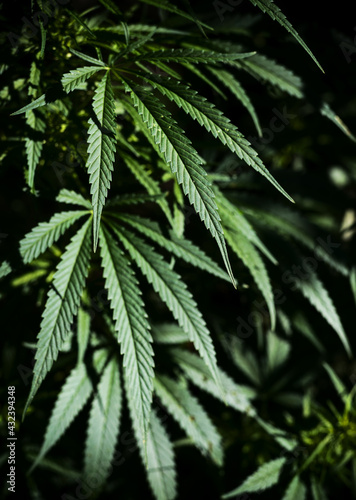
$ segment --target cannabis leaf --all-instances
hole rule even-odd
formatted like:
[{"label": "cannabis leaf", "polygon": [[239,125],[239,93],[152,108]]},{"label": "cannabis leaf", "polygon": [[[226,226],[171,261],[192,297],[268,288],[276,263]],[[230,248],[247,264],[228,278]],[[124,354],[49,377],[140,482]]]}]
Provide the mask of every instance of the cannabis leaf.
[{"label": "cannabis leaf", "polygon": [[91,233],[90,227],[92,219],[89,219],[73,237],[62,256],[54,276],[52,286],[49,292],[38,337],[37,348],[35,357],[34,374],[30,392],[24,411],[24,415],[45,376],[51,368],[69,333],[72,321],[78,310],[80,300],[89,268]]},{"label": "cannabis leaf", "polygon": [[147,432],[152,399],[154,371],[153,350],[151,345],[152,339],[148,322],[137,281],[126,259],[122,254],[115,241],[104,226],[100,232],[100,240],[101,254],[105,284],[113,312],[114,326],[118,335],[118,339],[124,359],[124,375],[126,390],[132,418],[139,442],[145,442]]},{"label": "cannabis leaf", "polygon": [[221,444],[221,438],[209,418],[202,406],[198,402],[196,398],[190,394],[189,390],[181,383],[177,382],[165,375],[158,375],[154,381],[155,391],[160,399],[171,415],[177,422],[202,452],[204,454],[208,454],[217,464],[221,465],[223,460],[223,454]]},{"label": "cannabis leaf", "polygon": [[282,468],[286,461],[287,460],[283,457],[271,461],[266,463],[260,467],[257,471],[246,479],[241,486],[230,492],[222,496],[223,499],[231,498],[244,492],[255,492],[267,489],[277,483]]},{"label": "cannabis leaf", "polygon": [[150,485],[157,500],[173,500],[176,495],[176,471],[174,459],[174,450],[173,445],[162,423],[154,411],[152,411],[147,439],[147,474]]},{"label": "cannabis leaf", "polygon": [[324,72],[321,66],[311,51],[281,11],[273,2],[273,0],[250,0],[252,4],[260,8],[264,12],[265,12],[274,20],[275,20],[289,32],[290,32],[311,57],[320,69]]},{"label": "cannabis leaf", "polygon": [[160,296],[182,328],[187,334],[206,363],[219,387],[220,383],[217,369],[215,352],[210,334],[194,300],[181,279],[152,247],[148,246],[145,242],[135,235],[122,227],[113,226],[118,237],[149,282],[152,284],[154,289]]},{"label": "cannabis leaf", "polygon": [[216,205],[214,201],[214,194],[208,182],[205,170],[201,167],[202,161],[187,138],[160,101],[151,95],[141,96],[136,92],[125,77],[124,81],[126,89],[130,94],[134,104],[144,123],[147,127],[164,159],[171,168],[172,172],[176,174],[178,182],[182,184],[184,193],[188,196],[191,203],[208,229],[216,240],[233,283],[235,283],[228,257],[222,228]]},{"label": "cannabis leaf", "polygon": [[121,409],[121,389],[118,365],[116,358],[112,358],[106,366],[102,374],[98,385],[96,394],[91,407],[86,443],[85,444],[84,477],[90,478],[95,476],[96,480],[96,487],[99,488],[103,485],[109,474],[111,461],[113,457],[118,434]]},{"label": "cannabis leaf", "polygon": [[61,389],[57,399],[48,425],[46,431],[44,441],[38,456],[32,466],[31,470],[40,462],[45,455],[55,444],[65,432],[80,411],[84,406],[92,391],[92,385],[89,378],[84,364],[80,363],[70,373]]},{"label": "cannabis leaf", "polygon": [[23,259],[24,263],[30,262],[36,258],[60,238],[63,233],[81,217],[88,214],[88,211],[69,211],[65,212],[57,213],[51,218],[49,222],[42,222],[37,226],[20,241],[20,252]]},{"label": "cannabis leaf", "polygon": [[115,116],[114,99],[109,73],[107,72],[102,79],[97,87],[93,101],[93,108],[95,113],[96,119],[89,118],[88,143],[88,155],[87,166],[91,188],[93,215],[93,247],[95,252],[98,242],[100,221],[102,210],[104,206],[111,180],[116,148]]}]

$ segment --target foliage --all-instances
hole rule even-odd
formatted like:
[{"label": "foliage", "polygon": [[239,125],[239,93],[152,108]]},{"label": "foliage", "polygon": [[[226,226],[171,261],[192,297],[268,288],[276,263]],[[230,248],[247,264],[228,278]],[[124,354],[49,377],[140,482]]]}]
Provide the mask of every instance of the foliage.
[{"label": "foliage", "polygon": [[[0,270],[4,293],[0,298],[13,301],[31,332],[21,331],[18,348],[29,364],[28,347],[35,350],[33,370],[18,364],[12,385],[21,379],[32,386],[18,398],[17,412],[23,411],[23,423],[15,428],[23,433],[20,456],[29,472],[24,485],[31,498],[42,498],[59,485],[59,498],[74,498],[68,493],[84,485],[95,498],[147,496],[147,487],[135,483],[138,466],[130,457],[139,455],[154,499],[186,498],[183,461],[187,449],[204,473],[214,463],[214,498],[228,498],[245,493],[277,491],[283,499],[325,498],[345,489],[356,496],[356,437],[355,390],[345,387],[328,353],[336,351],[345,364],[344,378],[350,375],[355,344],[352,335],[355,282],[353,243],[354,211],[340,235],[341,218],[355,198],[354,135],[331,107],[326,97],[310,103],[308,85],[281,62],[254,49],[254,30],[269,19],[237,14],[235,25],[196,15],[187,1],[181,8],[168,1],[143,0],[121,9],[112,0],[101,0],[86,11],[51,5],[39,0],[30,7],[42,13],[38,38],[2,36],[4,47],[2,69],[1,111],[6,120],[1,161],[3,175],[16,167],[16,193],[22,190],[20,215],[8,224],[17,242],[6,248]],[[269,144],[263,136],[284,129],[300,102],[312,107],[318,127],[324,127],[327,146],[338,136],[345,142],[344,154],[336,159],[344,167],[312,170],[313,152],[307,120],[301,116],[285,148]],[[321,64],[273,0],[250,1],[286,29],[314,60],[313,70],[321,79]],[[267,130],[253,97],[259,84],[276,115]],[[329,396],[316,391],[319,381],[336,389],[339,399],[334,403]],[[30,435],[37,418],[48,426]],[[240,132],[255,126],[259,139]],[[72,455],[67,445],[79,433]],[[245,112],[238,121],[229,108]],[[241,462],[241,475],[231,472]],[[42,479],[43,471],[49,470],[50,479]]]}]

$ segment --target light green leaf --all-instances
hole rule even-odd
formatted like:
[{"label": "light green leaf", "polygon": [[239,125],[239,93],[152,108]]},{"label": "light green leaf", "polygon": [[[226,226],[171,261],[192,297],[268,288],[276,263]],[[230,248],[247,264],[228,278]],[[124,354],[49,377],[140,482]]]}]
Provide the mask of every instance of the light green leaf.
[{"label": "light green leaf", "polygon": [[230,202],[218,188],[214,185],[214,191],[216,195],[218,206],[220,211],[224,212],[224,217],[225,223],[237,233],[241,233],[263,253],[272,263],[277,264],[277,260],[273,256],[260,239],[256,233],[253,227],[243,213],[237,206]]},{"label": "light green leaf", "polygon": [[90,336],[90,324],[91,320],[90,315],[85,309],[79,308],[78,312],[77,325],[77,332],[78,354],[78,359],[77,364],[83,363],[85,354],[88,344]]},{"label": "light green leaf", "polygon": [[137,280],[126,259],[107,229],[101,228],[99,240],[105,284],[113,313],[118,340],[124,358],[123,362],[126,390],[130,411],[138,441],[143,444],[146,438],[152,399],[154,371],[152,340],[145,310]]},{"label": "light green leaf", "polygon": [[93,66],[86,66],[72,70],[68,73],[64,74],[61,80],[62,85],[64,90],[68,93],[76,89],[89,78],[95,74],[95,73],[104,69],[103,67]]},{"label": "light green leaf", "polygon": [[288,69],[272,60],[260,54],[256,54],[250,58],[235,62],[234,65],[239,68],[242,68],[256,78],[272,84],[272,85],[277,87],[291,95],[298,98],[302,98],[304,96],[303,91],[303,85],[302,80]]},{"label": "light green leaf", "polygon": [[350,272],[349,281],[350,279],[350,284],[351,288],[355,303],[356,303],[356,266],[353,266]]},{"label": "light green leaf", "polygon": [[324,286],[318,278],[315,272],[310,269],[306,279],[294,279],[294,285],[304,296],[320,313],[337,333],[346,351],[351,358],[352,355],[350,345],[340,320],[339,316],[331,299],[327,291]]},{"label": "light green leaf", "polygon": [[[146,472],[150,486],[154,495],[157,500],[173,500],[176,496],[177,485],[176,484],[176,471],[174,459],[174,452],[173,445],[164,427],[154,411],[152,411],[147,441],[147,468]],[[145,461],[143,456],[144,464]]]},{"label": "light green leaf", "polygon": [[174,81],[169,78],[157,78],[144,76],[144,79],[148,81],[164,95],[174,102],[216,138],[217,138],[241,159],[251,166],[258,172],[267,178],[271,183],[277,189],[292,202],[294,201],[279,184],[266,168],[254,149],[250,147],[250,144],[239,131],[235,125],[234,126],[226,116],[211,103],[201,96],[196,91],[191,89],[188,85]]},{"label": "light green leaf", "polygon": [[84,457],[84,478],[91,478],[95,477],[95,488],[99,488],[104,484],[110,473],[111,462],[113,458],[118,434],[121,411],[121,388],[118,361],[113,357],[105,368],[98,385],[96,394],[91,407]]},{"label": "light green leaf", "polygon": [[96,117],[95,121],[91,118],[89,119],[88,142],[88,153],[87,168],[90,175],[89,180],[91,187],[93,214],[93,247],[95,252],[97,246],[101,214],[105,203],[112,176],[113,165],[115,160],[116,145],[115,118],[115,110],[114,97],[109,74],[110,73],[106,73],[96,89],[93,101],[93,107]]},{"label": "light green leaf", "polygon": [[189,336],[175,323],[161,323],[152,325],[152,330],[153,338],[155,343],[168,344],[173,344],[186,343],[190,342]]},{"label": "light green leaf", "polygon": [[41,96],[19,110],[11,114],[11,116],[13,116],[18,115],[37,108],[43,106],[47,103],[46,100],[46,94],[41,95]]},{"label": "light green leaf", "polygon": [[[34,140],[26,136],[25,144],[28,168],[27,176],[27,183],[33,193],[34,189],[34,179],[36,168],[40,160],[41,155],[43,147],[43,141]],[[37,132],[45,132],[45,122],[35,115],[35,113],[31,110],[26,113],[26,122],[31,128]]]},{"label": "light green leaf", "polygon": [[141,271],[146,277],[178,322],[182,329],[186,332],[207,365],[218,385],[220,386],[219,377],[217,368],[215,351],[210,334],[193,298],[178,274],[172,270],[168,263],[163,260],[161,255],[139,238],[129,231],[120,226],[115,225],[115,232]]},{"label": "light green leaf", "polygon": [[295,476],[294,478],[289,485],[287,490],[282,500],[305,500],[306,498],[307,491],[305,486],[301,481],[299,477],[300,476]]},{"label": "light green leaf", "polygon": [[71,50],[69,51],[78,57],[92,64],[102,66],[100,67],[105,68],[106,66],[106,64],[98,59],[93,58],[81,52],[77,51],[73,49],[69,49]]},{"label": "light green leaf", "polygon": [[328,363],[324,362],[323,365],[324,368],[328,374],[338,394],[342,401],[346,404],[346,402],[348,398],[348,392],[345,386],[339,377]]},{"label": "light green leaf", "polygon": [[214,199],[214,194],[207,179],[207,174],[201,165],[202,161],[183,132],[177,125],[161,102],[151,95],[141,96],[124,79],[126,90],[130,92],[133,103],[157,146],[157,150],[165,160],[177,177],[178,183],[182,184],[184,193],[188,196],[196,211],[205,225],[217,242],[232,282],[235,283],[228,257],[227,251],[219,216]]},{"label": "light green leaf", "polygon": [[345,124],[337,114],[330,108],[329,104],[328,104],[324,102],[320,108],[321,114],[329,119],[350,139],[354,142],[356,142],[356,138]]},{"label": "light green leaf", "polygon": [[20,252],[23,259],[24,263],[29,263],[37,257],[56,242],[65,231],[81,217],[88,214],[88,211],[69,211],[55,214],[50,220],[49,222],[41,222],[27,234],[20,242]]},{"label": "light green leaf", "polygon": [[78,205],[82,206],[91,210],[92,206],[89,200],[87,200],[79,193],[66,189],[61,189],[59,193],[55,199],[59,202],[70,204]]},{"label": "light green leaf", "polygon": [[286,461],[286,458],[282,457],[271,461],[266,463],[259,467],[257,471],[246,479],[241,486],[230,492],[222,496],[223,499],[231,498],[242,493],[247,492],[255,492],[267,489],[271,487],[278,482],[279,476],[282,468]]},{"label": "light green leaf", "polygon": [[247,387],[238,385],[227,375],[219,367],[219,375],[224,392],[224,399],[222,396],[221,391],[201,358],[194,354],[179,348],[175,348],[170,350],[171,355],[192,383],[196,385],[224,403],[239,411],[250,415],[254,415],[255,411],[251,405],[250,401],[255,395],[254,390]]},{"label": "light green leaf", "polygon": [[325,492],[323,487],[320,482],[320,479],[319,479],[312,475],[311,480],[311,491],[313,498],[313,500],[329,500]]},{"label": "light green leaf", "polygon": [[126,215],[120,214],[118,218],[128,223],[146,236],[147,236],[177,257],[182,259],[196,267],[208,272],[224,280],[229,281],[229,276],[211,259],[200,249],[191,242],[185,238],[177,236],[174,231],[170,231],[169,234],[171,239],[164,237],[158,224],[146,218],[144,219],[138,216],[132,215]]},{"label": "light green leaf", "polygon": [[286,341],[277,336],[274,332],[269,331],[267,335],[267,353],[268,367],[271,372],[275,370],[287,360],[290,352],[290,344]]},{"label": "light green leaf", "polygon": [[11,266],[8,261],[3,261],[0,266],[0,279],[4,278],[12,272],[12,270]]},{"label": "light green leaf", "polygon": [[243,343],[244,342],[237,337],[233,337],[233,341],[229,341],[224,337],[222,338],[224,347],[231,357],[236,367],[243,372],[246,376],[254,385],[259,386],[261,382],[260,366],[253,352],[242,348]]},{"label": "light green leaf", "polygon": [[89,268],[91,235],[90,226],[91,222],[90,218],[73,237],[62,255],[61,260],[54,275],[52,287],[49,291],[45,309],[42,315],[41,329],[38,336],[37,349],[35,357],[34,373],[30,393],[24,411],[24,415],[45,376],[50,370],[69,334],[73,318],[77,313]]},{"label": "light green leaf", "polygon": [[51,415],[46,431],[44,441],[38,456],[31,468],[32,471],[42,460],[47,453],[57,442],[69,427],[77,415],[85,405],[93,389],[84,364],[80,363],[74,368],[66,379],[60,391]]},{"label": "light green leaf", "polygon": [[221,444],[221,438],[207,414],[195,397],[191,395],[187,388],[183,385],[164,375],[157,375],[154,382],[155,392],[171,415],[192,440],[204,455],[209,455],[218,465],[222,465],[223,459],[223,452]]}]

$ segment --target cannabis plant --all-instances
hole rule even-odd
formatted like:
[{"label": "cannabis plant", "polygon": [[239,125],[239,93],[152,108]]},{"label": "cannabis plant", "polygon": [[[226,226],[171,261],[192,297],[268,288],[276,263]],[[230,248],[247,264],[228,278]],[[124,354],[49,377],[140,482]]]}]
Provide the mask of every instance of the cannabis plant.
[{"label": "cannabis plant", "polygon": [[[1,279],[8,288],[24,295],[29,305],[21,313],[25,326],[32,307],[40,308],[42,315],[35,340],[26,336],[25,346],[35,351],[30,391],[23,407],[24,429],[45,399],[47,425],[41,446],[24,443],[24,459],[30,469],[27,480],[33,498],[42,491],[36,469],[47,468],[66,478],[61,499],[94,495],[120,494],[121,465],[138,450],[153,496],[159,500],[181,497],[175,455],[191,445],[223,471],[224,454],[236,448],[233,410],[239,413],[242,430],[269,442],[270,452],[258,456],[259,470],[223,498],[264,490],[278,482],[282,468],[290,477],[282,485],[285,499],[304,498],[309,487],[314,499],[326,498],[319,469],[338,468],[340,482],[354,488],[356,470],[354,392],[341,394],[346,410],[327,416],[308,393],[317,373],[295,379],[295,367],[287,368],[295,333],[303,335],[308,349],[325,354],[322,332],[314,330],[313,323],[337,334],[331,344],[352,359],[352,347],[331,295],[320,277],[329,271],[347,283],[351,264],[341,255],[334,255],[329,235],[337,225],[336,218],[324,226],[315,208],[297,196],[274,176],[257,150],[264,131],[245,85],[264,84],[265,99],[270,99],[266,86],[296,102],[307,99],[301,78],[279,62],[255,51],[251,26],[260,18],[236,13],[235,22],[221,23],[222,2],[214,2],[215,14],[209,19],[197,16],[187,2],[181,8],[167,1],[143,0],[123,9],[110,0],[102,0],[86,11],[38,0],[31,5],[38,22],[37,37],[9,34],[1,73],[8,79],[0,94],[7,123],[3,167],[23,165],[24,204],[34,209],[18,240],[19,257],[9,254],[1,263]],[[272,0],[250,0],[254,6],[277,22],[300,43],[300,57],[312,57],[316,79],[323,71],[315,56]],[[80,419],[79,432],[86,425],[82,448],[83,459],[73,456],[57,463],[55,449]],[[291,416],[272,420],[263,408],[267,401],[299,407],[309,405],[297,424]],[[206,301],[205,288],[234,297],[233,311],[212,314],[214,303],[202,310],[199,304]],[[325,100],[313,109],[336,124],[352,140],[356,139]],[[244,108],[246,115],[229,120],[226,104]],[[14,81],[11,72],[11,57],[24,58]],[[245,138],[243,125],[256,127],[258,142]],[[334,430],[347,422],[347,439],[330,437]],[[325,366],[338,389],[343,384],[330,365]],[[288,113],[276,111],[282,127],[288,124]],[[305,421],[312,415],[321,422],[309,430]],[[333,440],[334,455],[320,456]],[[220,417],[214,413],[211,397],[219,401]],[[119,451],[129,435],[130,454]],[[225,483],[217,488],[216,498],[228,489]],[[255,339],[244,343],[256,331],[258,358],[254,348]],[[294,191],[294,179],[292,171],[286,183]],[[222,420],[224,413],[232,432],[227,432]],[[22,364],[17,373],[27,381]]]}]

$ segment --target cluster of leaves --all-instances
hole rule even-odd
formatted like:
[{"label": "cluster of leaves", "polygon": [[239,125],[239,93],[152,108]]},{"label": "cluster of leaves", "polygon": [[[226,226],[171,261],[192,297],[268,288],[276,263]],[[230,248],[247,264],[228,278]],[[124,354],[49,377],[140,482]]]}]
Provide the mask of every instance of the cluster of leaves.
[{"label": "cluster of leaves", "polygon": [[[124,13],[111,0],[100,0],[101,6],[80,14],[68,9],[55,17],[56,29],[47,31],[41,22],[41,47],[24,37],[21,50],[34,54],[27,78],[19,79],[14,89],[22,103],[29,95],[33,100],[16,111],[13,90],[6,86],[2,91],[3,108],[24,126],[24,137],[7,135],[3,163],[11,162],[20,138],[24,143],[26,195],[37,200],[50,199],[54,207],[48,220],[37,223],[19,242],[22,265],[13,265],[10,258],[1,262],[1,279],[15,288],[30,289],[44,309],[37,339],[32,383],[24,414],[36,404],[34,397],[61,353],[76,353],[68,365],[44,437],[31,468],[48,465],[46,456],[90,401],[82,477],[100,493],[112,471],[126,400],[136,442],[154,496],[159,500],[177,497],[176,447],[189,443],[220,467],[224,461],[223,439],[217,424],[194,393],[193,385],[212,396],[272,438],[273,445],[291,454],[304,446],[302,455],[289,468],[293,477],[283,498],[305,498],[306,486],[301,474],[311,469],[310,489],[315,499],[325,496],[318,469],[337,466],[340,480],[351,488],[355,477],[355,415],[352,409],[353,395],[343,389],[344,415],[334,412],[335,424],[315,404],[310,411],[321,423],[298,434],[293,420],[270,423],[260,408],[266,395],[280,404],[306,406],[307,397],[299,394],[311,381],[301,378],[295,392],[286,389],[295,375],[292,370],[279,380],[279,369],[286,366],[291,350],[293,334],[301,333],[321,357],[325,352],[323,341],[312,325],[313,309],[321,316],[317,324],[334,330],[350,359],[351,345],[332,299],[318,272],[329,268],[347,282],[351,266],[327,245],[330,227],[323,227],[319,209],[302,200],[301,207],[314,213],[314,221],[289,206],[293,199],[282,187],[235,124],[202,93],[226,99],[225,86],[250,114],[259,136],[263,134],[258,115],[241,82],[242,74],[271,86],[296,100],[305,98],[302,80],[276,61],[255,52],[239,33],[198,21],[191,10],[184,11],[167,1],[143,0],[155,13],[158,7],[172,15],[165,27],[138,22],[141,2]],[[263,297],[262,313],[259,301],[245,305],[248,295],[239,290],[241,309],[253,313],[253,320],[239,320],[238,334],[256,332],[260,358],[241,339],[228,333],[231,323],[216,315],[208,325],[209,310],[202,314],[184,278],[185,264],[193,266],[195,273],[204,272],[202,280],[223,280],[232,290],[247,281],[254,297]],[[287,462],[285,455],[270,461],[264,455],[262,467],[225,498],[274,486]],[[318,62],[289,22],[271,0],[250,1],[285,27]],[[216,348],[230,357],[251,385],[236,382],[217,363]],[[189,204],[205,226],[202,245],[187,237]],[[174,443],[164,425],[169,414],[187,437]],[[197,138],[203,131],[215,138],[213,154],[203,156]],[[349,130],[325,101],[319,110],[354,140]],[[347,428],[335,445],[335,456],[323,455],[337,427]],[[97,292],[98,281],[107,298],[95,315],[90,297]],[[225,271],[210,255],[212,237],[220,252]],[[50,77],[45,62],[52,57],[58,65],[58,74]],[[262,195],[269,190],[266,179],[286,198]],[[276,300],[281,275],[288,289]],[[67,153],[67,165],[54,160],[48,173],[50,158],[58,158]],[[185,119],[183,112],[200,126],[199,133]],[[86,132],[85,149],[79,147],[82,128]],[[341,382],[328,366],[333,381],[340,390]],[[38,7],[49,16],[48,5],[38,1]],[[8,75],[10,66],[5,60],[2,71]],[[230,265],[228,247],[236,260]],[[213,343],[212,329],[221,344]],[[316,233],[322,242],[315,248]]]}]

